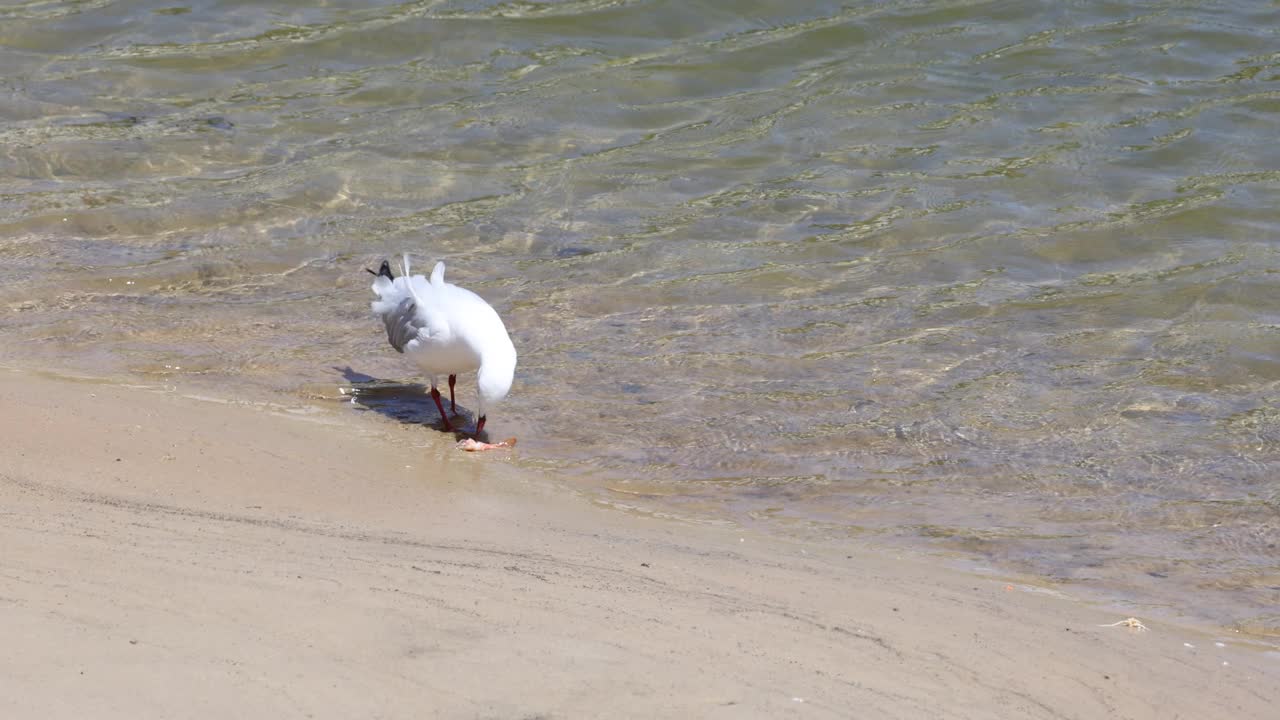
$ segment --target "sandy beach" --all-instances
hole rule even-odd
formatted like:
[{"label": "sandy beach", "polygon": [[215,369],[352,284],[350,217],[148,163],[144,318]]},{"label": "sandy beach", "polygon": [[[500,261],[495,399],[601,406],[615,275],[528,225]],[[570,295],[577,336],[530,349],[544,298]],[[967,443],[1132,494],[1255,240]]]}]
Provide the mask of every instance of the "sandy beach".
[{"label": "sandy beach", "polygon": [[366,413],[292,412],[285,408],[5,371],[0,374],[0,629],[0,716],[7,718],[553,718],[608,717],[1272,718],[1280,702],[1280,655],[1213,629],[1150,621],[1148,632],[1110,626],[1125,615],[1011,579],[969,574],[927,557],[893,557],[849,542],[812,543],[685,521],[638,516],[592,504],[558,480],[515,471],[501,456],[462,454],[442,435]]}]

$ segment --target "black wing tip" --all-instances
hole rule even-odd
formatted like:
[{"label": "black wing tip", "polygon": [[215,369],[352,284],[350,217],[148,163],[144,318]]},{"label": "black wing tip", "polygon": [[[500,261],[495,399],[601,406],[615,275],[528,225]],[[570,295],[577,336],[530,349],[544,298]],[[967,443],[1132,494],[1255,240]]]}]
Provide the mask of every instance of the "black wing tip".
[{"label": "black wing tip", "polygon": [[391,280],[396,279],[387,260],[383,260],[378,271],[375,271],[365,268],[366,272],[370,273],[371,275],[385,277]]}]

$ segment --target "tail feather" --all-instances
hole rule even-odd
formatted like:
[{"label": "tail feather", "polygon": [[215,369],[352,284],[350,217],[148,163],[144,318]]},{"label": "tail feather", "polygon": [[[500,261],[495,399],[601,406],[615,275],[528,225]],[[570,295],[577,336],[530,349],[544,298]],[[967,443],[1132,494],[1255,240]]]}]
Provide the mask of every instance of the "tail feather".
[{"label": "tail feather", "polygon": [[403,254],[403,262],[406,284],[410,295],[416,304],[421,302],[419,296],[414,288],[414,278],[410,270],[410,260],[408,252]]},{"label": "tail feather", "polygon": [[[377,297],[372,304],[373,311],[384,319],[389,315],[397,313],[412,312],[413,307],[422,306],[422,293],[426,292],[426,278],[412,275],[409,254],[405,252],[402,256],[403,268],[403,275],[396,277],[392,270],[388,261],[383,261],[377,273],[369,272],[376,276],[371,288]],[[405,301],[410,301],[410,307],[404,308]]]},{"label": "tail feather", "polygon": [[377,277],[384,277],[390,280],[394,280],[395,277],[387,260],[383,260],[378,271],[375,271],[365,268],[366,272]]},{"label": "tail feather", "polygon": [[[388,261],[384,260],[381,264],[373,282],[372,289],[377,297],[372,303],[372,311],[386,320],[391,315],[404,312],[402,305],[409,300],[411,305],[417,302],[416,296],[412,291],[411,276],[406,274],[398,278],[394,274]],[[407,255],[406,266],[407,271]]]}]

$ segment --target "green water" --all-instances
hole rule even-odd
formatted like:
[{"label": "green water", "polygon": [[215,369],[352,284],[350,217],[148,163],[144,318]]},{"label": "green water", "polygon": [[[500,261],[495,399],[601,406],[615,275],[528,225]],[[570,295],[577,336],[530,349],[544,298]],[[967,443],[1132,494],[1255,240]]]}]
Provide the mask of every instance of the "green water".
[{"label": "green water", "polygon": [[[304,398],[343,385],[415,379],[368,314],[368,266],[401,250],[449,262],[449,277],[486,295],[505,316],[522,358],[513,396],[489,417],[493,435],[521,437],[516,463],[553,471],[609,502],[864,542],[943,548],[982,564],[1034,573],[1081,594],[1098,591],[1145,611],[1202,618],[1255,633],[1280,634],[1280,262],[1280,5],[1262,2],[544,2],[276,3],[83,1],[0,4],[0,361],[241,395]],[[364,405],[413,420],[432,421],[432,408],[407,389]],[[469,405],[475,388],[463,377],[458,400]]]}]

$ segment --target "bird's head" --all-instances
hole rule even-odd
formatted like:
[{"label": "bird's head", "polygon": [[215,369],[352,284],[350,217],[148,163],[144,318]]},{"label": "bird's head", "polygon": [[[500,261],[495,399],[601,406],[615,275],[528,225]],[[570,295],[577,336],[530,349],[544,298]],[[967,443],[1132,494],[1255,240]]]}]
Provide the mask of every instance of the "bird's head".
[{"label": "bird's head", "polygon": [[509,357],[487,358],[478,370],[477,383],[479,400],[478,407],[477,434],[483,429],[488,409],[496,405],[506,398],[512,386],[516,361],[513,349]]}]

